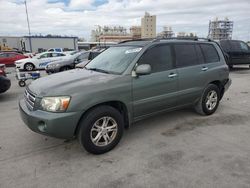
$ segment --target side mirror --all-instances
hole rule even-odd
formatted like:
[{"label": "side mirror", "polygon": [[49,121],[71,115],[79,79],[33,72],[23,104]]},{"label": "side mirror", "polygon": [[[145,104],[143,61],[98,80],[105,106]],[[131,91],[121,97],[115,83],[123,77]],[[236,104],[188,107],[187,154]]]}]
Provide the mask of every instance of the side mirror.
[{"label": "side mirror", "polygon": [[147,75],[151,73],[151,66],[148,64],[142,64],[138,66],[137,66],[135,70],[136,75]]}]

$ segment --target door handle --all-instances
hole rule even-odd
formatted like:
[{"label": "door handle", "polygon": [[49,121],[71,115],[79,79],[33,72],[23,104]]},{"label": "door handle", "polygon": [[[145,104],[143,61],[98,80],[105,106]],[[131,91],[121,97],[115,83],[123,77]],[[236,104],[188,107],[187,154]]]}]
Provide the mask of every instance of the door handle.
[{"label": "door handle", "polygon": [[173,78],[177,76],[177,74],[176,73],[172,73],[168,75],[169,78]]},{"label": "door handle", "polygon": [[205,71],[209,70],[208,69],[208,67],[204,67],[200,70]]}]

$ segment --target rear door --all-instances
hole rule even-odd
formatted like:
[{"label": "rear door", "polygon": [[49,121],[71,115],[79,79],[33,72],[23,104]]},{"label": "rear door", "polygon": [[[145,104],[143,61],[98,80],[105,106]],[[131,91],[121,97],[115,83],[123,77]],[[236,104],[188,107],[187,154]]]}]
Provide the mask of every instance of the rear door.
[{"label": "rear door", "polygon": [[176,99],[177,87],[178,79],[176,70],[174,66],[173,51],[171,45],[167,44],[159,44],[152,47],[147,50],[138,61],[138,65],[143,64],[147,64],[151,65],[152,70],[151,74],[147,75],[143,75],[133,78],[132,84],[133,92],[133,99],[134,117],[137,118],[160,111],[170,108],[175,107],[177,98]]},{"label": "rear door", "polygon": [[38,68],[41,69],[45,68],[51,61],[52,53],[53,52],[47,52],[49,53],[44,53],[44,54],[40,56],[39,61]]},{"label": "rear door", "polygon": [[215,79],[215,76],[219,75],[219,71],[220,71],[219,67],[225,64],[221,64],[220,58],[218,53],[216,49],[213,44],[205,43],[203,44],[199,44],[200,49],[201,49],[204,61],[204,64],[202,68],[204,76],[204,80],[206,81],[206,85]]},{"label": "rear door", "polygon": [[178,99],[178,106],[182,106],[193,103],[195,101],[200,98],[202,92],[206,81],[204,74],[203,60],[199,49],[195,43],[178,43],[174,45],[175,51],[176,60],[177,72],[179,78]]}]

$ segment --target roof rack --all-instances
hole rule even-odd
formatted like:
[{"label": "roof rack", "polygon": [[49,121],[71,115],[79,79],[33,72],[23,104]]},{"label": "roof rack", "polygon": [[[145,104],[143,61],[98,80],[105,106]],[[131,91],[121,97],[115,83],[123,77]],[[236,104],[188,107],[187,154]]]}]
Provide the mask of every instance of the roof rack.
[{"label": "roof rack", "polygon": [[155,39],[154,42],[157,42],[161,40],[190,40],[199,41],[203,41],[214,42],[214,41],[208,38],[191,37],[173,37],[169,38],[165,37],[159,37]]},{"label": "roof rack", "polygon": [[126,42],[140,41],[152,41],[156,38],[143,38],[139,39],[134,39],[122,41],[117,44],[127,43]]},{"label": "roof rack", "polygon": [[141,41],[145,41],[158,42],[162,40],[186,40],[201,41],[215,42],[215,43],[217,42],[209,38],[205,38],[193,37],[170,37],[172,38],[164,37],[158,37],[156,38],[146,38],[138,39],[126,40],[118,43],[118,44],[127,43],[125,42]]}]

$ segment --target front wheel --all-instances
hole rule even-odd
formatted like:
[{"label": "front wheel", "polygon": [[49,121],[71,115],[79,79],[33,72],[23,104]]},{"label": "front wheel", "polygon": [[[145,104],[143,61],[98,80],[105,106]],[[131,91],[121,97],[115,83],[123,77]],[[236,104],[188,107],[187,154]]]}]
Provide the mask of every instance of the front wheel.
[{"label": "front wheel", "polygon": [[26,82],[24,80],[20,80],[18,83],[20,87],[25,87],[26,86]]},{"label": "front wheel", "polygon": [[207,88],[205,90],[201,98],[197,104],[196,104],[195,108],[196,112],[202,115],[210,115],[214,113],[217,109],[219,104],[220,98],[220,92],[218,86],[217,86],[213,84],[209,84]]},{"label": "front wheel", "polygon": [[27,71],[31,71],[35,69],[35,66],[31,63],[27,63],[24,65],[24,69]]},{"label": "front wheel", "polygon": [[83,118],[80,123],[80,128],[78,134],[78,138],[81,145],[89,152],[95,154],[102,154],[107,152],[113,149],[119,142],[122,136],[124,127],[124,122],[122,114],[114,108],[110,106],[99,106],[88,112]]}]

